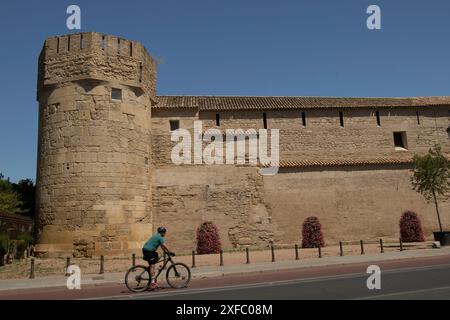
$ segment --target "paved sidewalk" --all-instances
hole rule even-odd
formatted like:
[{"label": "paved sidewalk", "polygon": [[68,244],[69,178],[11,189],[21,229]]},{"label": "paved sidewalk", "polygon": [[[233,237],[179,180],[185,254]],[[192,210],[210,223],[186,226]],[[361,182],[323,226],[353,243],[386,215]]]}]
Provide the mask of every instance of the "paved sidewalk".
[{"label": "paved sidewalk", "polygon": [[[222,266],[208,266],[191,268],[193,279],[197,279],[230,275],[244,274],[254,272],[273,271],[280,270],[304,268],[343,265],[357,263],[367,263],[379,261],[383,261],[420,258],[437,256],[450,255],[450,247],[446,247],[439,249],[431,249],[409,250],[379,254],[353,255],[340,257],[338,256],[287,261],[271,262]],[[9,290],[60,287],[65,287],[67,278],[63,276],[50,276],[31,279],[14,279],[0,280],[0,291]],[[120,284],[124,283],[124,271],[117,273],[91,274],[82,275],[82,285],[91,285]]]}]

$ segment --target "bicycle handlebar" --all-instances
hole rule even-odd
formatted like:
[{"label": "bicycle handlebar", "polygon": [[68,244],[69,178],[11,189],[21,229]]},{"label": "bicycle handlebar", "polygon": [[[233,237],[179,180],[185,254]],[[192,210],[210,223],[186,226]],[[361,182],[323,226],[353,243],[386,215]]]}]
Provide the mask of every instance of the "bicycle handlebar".
[{"label": "bicycle handlebar", "polygon": [[168,251],[163,249],[163,251],[167,254],[171,256],[175,256],[176,254],[173,252]]}]

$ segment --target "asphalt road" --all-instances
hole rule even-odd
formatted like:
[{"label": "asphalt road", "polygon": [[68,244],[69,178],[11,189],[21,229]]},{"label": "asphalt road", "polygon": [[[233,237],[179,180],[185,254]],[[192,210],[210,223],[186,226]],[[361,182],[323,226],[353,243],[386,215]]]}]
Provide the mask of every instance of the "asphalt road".
[{"label": "asphalt road", "polygon": [[[351,264],[254,273],[239,275],[232,275],[214,278],[194,279],[187,289],[171,289],[167,287],[154,291],[136,294],[130,293],[123,284],[116,284],[85,286],[80,290],[69,290],[61,288],[32,289],[0,292],[0,300],[7,299],[88,299],[177,300],[267,300],[350,299],[450,299],[450,254],[445,256]],[[366,274],[367,266],[377,264],[381,270],[381,289],[368,290],[367,285],[367,280],[371,274]]]},{"label": "asphalt road", "polygon": [[269,278],[267,282],[201,289],[194,289],[182,291],[173,291],[161,293],[152,293],[126,298],[133,299],[143,299],[198,300],[237,300],[241,299],[264,300],[293,300],[324,299],[381,299],[385,300],[396,299],[450,299],[450,264],[448,265],[408,268],[381,272],[381,289],[368,290],[366,282],[370,274],[362,273],[321,277],[297,280],[277,281],[271,282]]}]

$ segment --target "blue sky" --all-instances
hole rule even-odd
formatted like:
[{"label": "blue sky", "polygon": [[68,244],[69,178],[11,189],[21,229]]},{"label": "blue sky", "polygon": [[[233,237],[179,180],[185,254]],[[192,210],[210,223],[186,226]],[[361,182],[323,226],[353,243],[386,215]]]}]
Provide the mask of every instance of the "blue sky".
[{"label": "blue sky", "polygon": [[[158,70],[158,94],[214,95],[339,96],[413,96],[450,95],[450,0],[417,1],[343,0],[269,0],[202,0],[188,1],[184,0],[70,1],[55,0],[51,1],[7,1],[0,4],[0,81],[1,87],[0,124],[0,171],[15,181],[22,178],[35,178],[37,144],[37,103],[35,97],[38,55],[46,36],[70,33],[66,28],[66,7],[71,4],[80,5],[82,13],[82,31],[97,31],[141,41],[155,57],[163,61]],[[366,28],[366,8],[372,4],[380,5],[382,15],[382,30],[371,31]]]}]

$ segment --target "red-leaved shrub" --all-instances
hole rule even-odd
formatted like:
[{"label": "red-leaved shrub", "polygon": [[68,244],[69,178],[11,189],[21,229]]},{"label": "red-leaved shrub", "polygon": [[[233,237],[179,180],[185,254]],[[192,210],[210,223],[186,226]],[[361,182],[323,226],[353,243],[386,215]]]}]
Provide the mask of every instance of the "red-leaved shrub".
[{"label": "red-leaved shrub", "polygon": [[218,228],[211,222],[204,222],[198,227],[196,236],[197,240],[197,254],[206,254],[219,253],[221,249],[221,243],[219,235]]},{"label": "red-leaved shrub", "polygon": [[303,224],[302,235],[303,235],[302,240],[302,248],[311,248],[324,247],[325,243],[321,229],[321,225],[318,218],[314,216],[309,216],[311,217],[306,218]]},{"label": "red-leaved shrub", "polygon": [[415,212],[411,211],[406,211],[402,214],[399,225],[400,227],[400,232],[401,238],[403,242],[421,242],[425,241],[422,227],[421,222],[418,216]]}]

